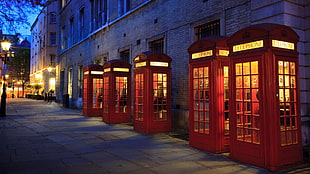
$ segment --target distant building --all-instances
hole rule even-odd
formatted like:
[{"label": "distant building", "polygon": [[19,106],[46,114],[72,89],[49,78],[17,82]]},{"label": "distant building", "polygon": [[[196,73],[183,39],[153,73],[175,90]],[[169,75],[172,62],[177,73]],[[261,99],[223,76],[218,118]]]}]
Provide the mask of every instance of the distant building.
[{"label": "distant building", "polygon": [[58,10],[58,3],[55,1],[43,8],[32,25],[31,30],[32,39],[31,44],[30,79],[30,84],[40,86],[39,94],[45,95],[44,94],[50,91],[55,91],[55,81],[56,73],[55,68],[57,45],[57,16],[56,14]]},{"label": "distant building", "polygon": [[[24,88],[25,84],[29,82],[29,70],[30,48],[30,42],[26,39],[21,41],[20,36],[18,33],[14,35],[8,34],[3,34],[2,30],[0,30],[0,36],[1,40],[9,40],[11,43],[11,47],[9,52],[7,55],[7,72],[4,73],[9,76],[6,79],[6,80],[8,84],[7,89],[7,94],[8,98],[13,97],[11,96],[19,97],[23,97],[24,95]],[[2,73],[3,67],[1,62],[1,75]]]},{"label": "distant building", "polygon": [[[82,108],[83,67],[93,63],[102,64],[106,61],[116,59],[122,59],[132,64],[132,60],[138,54],[147,50],[163,52],[172,58],[172,82],[173,128],[188,129],[188,61],[189,57],[187,49],[193,42],[204,37],[217,35],[228,36],[241,29],[254,24],[263,23],[275,23],[289,26],[299,34],[300,38],[298,49],[300,56],[301,108],[304,130],[303,134],[305,143],[309,143],[310,107],[310,87],[309,82],[310,76],[309,72],[310,58],[309,39],[310,31],[309,26],[310,18],[306,11],[310,10],[310,6],[307,0],[303,0],[296,2],[281,0],[277,1],[259,0],[199,0],[195,1],[181,0],[69,0],[61,0],[59,4],[59,31],[57,56],[58,56],[57,69],[57,82],[56,86],[57,96],[61,102],[63,94],[69,94],[71,107]],[[32,69],[33,74],[44,67],[37,65],[38,69]],[[34,60],[37,55],[33,55]]]}]

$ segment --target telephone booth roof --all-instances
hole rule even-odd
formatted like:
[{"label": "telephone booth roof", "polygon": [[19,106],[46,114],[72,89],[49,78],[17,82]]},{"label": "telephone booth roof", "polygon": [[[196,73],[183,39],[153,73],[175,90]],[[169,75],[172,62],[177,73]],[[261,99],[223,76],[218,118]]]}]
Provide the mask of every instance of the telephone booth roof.
[{"label": "telephone booth roof", "polygon": [[[157,52],[149,51],[138,54],[133,61],[135,65],[136,68],[141,67],[148,67],[152,66],[163,67],[169,67],[170,69],[170,64],[172,60],[170,57],[165,54]],[[152,64],[153,62],[153,66]]]},{"label": "telephone booth roof", "polygon": [[109,61],[104,63],[103,68],[106,69],[104,68],[116,67],[127,68],[131,68],[132,65],[127,62],[124,61],[120,59],[113,59],[115,60],[111,60]]},{"label": "telephone booth roof", "polygon": [[229,53],[228,50],[227,41],[227,37],[219,36],[212,36],[214,37],[210,37],[199,40],[193,43],[188,49],[189,54],[191,54],[190,56],[190,60],[192,60],[200,58],[215,58],[219,56],[223,56],[227,57]]},{"label": "telephone booth roof", "polygon": [[91,64],[84,67],[84,72],[89,71],[103,71],[103,66],[96,64]]},{"label": "telephone booth roof", "polygon": [[[275,24],[269,23],[261,23],[263,24],[258,24],[247,27],[238,31],[231,36],[227,41],[228,44],[230,48],[231,48],[236,45],[240,46],[242,52],[243,51],[252,50],[252,49],[261,48],[267,48],[272,47],[278,49],[278,48],[292,51],[297,51],[296,46],[299,39],[299,37],[296,32],[289,27],[284,25]],[[262,42],[261,46],[255,47],[255,44],[260,44],[258,43],[253,43],[257,41],[262,41]],[[239,50],[237,51],[230,50],[232,54],[235,52],[241,51]],[[246,45],[241,43],[249,43]],[[264,42],[263,44],[263,40],[265,40]]]}]

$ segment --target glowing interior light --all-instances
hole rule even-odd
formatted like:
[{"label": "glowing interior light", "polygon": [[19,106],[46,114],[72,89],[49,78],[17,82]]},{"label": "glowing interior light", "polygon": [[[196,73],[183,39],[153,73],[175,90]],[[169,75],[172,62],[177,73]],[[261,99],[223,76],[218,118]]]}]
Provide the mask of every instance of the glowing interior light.
[{"label": "glowing interior light", "polygon": [[213,51],[211,50],[207,50],[209,51],[206,51],[195,53],[192,54],[192,59],[195,59],[205,57],[212,56],[213,55]]},{"label": "glowing interior light", "polygon": [[139,62],[134,65],[137,67],[141,67],[146,66],[146,62]]},{"label": "glowing interior light", "polygon": [[151,61],[150,64],[150,66],[155,66],[168,67],[169,66],[168,62],[163,62]]},{"label": "glowing interior light", "polygon": [[99,74],[99,75],[104,73],[102,72],[104,71],[91,71],[91,74]]},{"label": "glowing interior light", "polygon": [[127,68],[113,68],[113,71],[122,72],[129,72],[129,69]]},{"label": "glowing interior light", "polygon": [[108,72],[111,71],[111,68],[106,68],[105,67],[104,72]]},{"label": "glowing interior light", "polygon": [[294,50],[295,46],[294,48],[294,43],[282,41],[276,40],[272,40],[272,46],[274,47],[286,49]]},{"label": "glowing interior light", "polygon": [[227,50],[219,50],[219,55],[222,56],[228,56],[229,55],[229,51]]},{"label": "glowing interior light", "polygon": [[253,49],[260,48],[264,46],[263,41],[264,40],[258,40],[260,41],[255,41],[242,44],[236,45],[233,46],[233,52],[237,52],[242,51]]}]

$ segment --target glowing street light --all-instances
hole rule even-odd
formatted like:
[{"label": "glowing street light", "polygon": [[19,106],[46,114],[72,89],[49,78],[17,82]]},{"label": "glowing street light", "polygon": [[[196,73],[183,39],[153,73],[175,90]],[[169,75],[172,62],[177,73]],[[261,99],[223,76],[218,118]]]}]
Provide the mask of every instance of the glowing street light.
[{"label": "glowing street light", "polygon": [[7,40],[5,40],[1,42],[1,47],[3,51],[5,56],[4,57],[3,59],[2,57],[3,65],[3,73],[2,71],[3,79],[3,91],[1,96],[1,100],[0,115],[1,117],[5,117],[6,115],[6,81],[5,83],[6,79],[7,67],[6,61],[7,63],[7,57],[9,49],[10,51],[11,43]]}]

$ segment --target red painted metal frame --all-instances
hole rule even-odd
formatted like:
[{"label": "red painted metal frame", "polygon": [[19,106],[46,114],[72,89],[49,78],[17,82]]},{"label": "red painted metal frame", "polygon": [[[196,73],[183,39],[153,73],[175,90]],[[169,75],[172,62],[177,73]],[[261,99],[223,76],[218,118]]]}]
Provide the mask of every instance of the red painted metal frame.
[{"label": "red painted metal frame", "polygon": [[[228,42],[230,49],[231,66],[230,71],[231,76],[230,81],[230,87],[231,91],[230,96],[230,125],[231,145],[230,158],[250,164],[269,169],[273,171],[288,167],[302,162],[301,125],[299,99],[299,87],[298,60],[297,43],[299,39],[298,35],[290,28],[286,26],[266,23],[251,26],[240,30],[231,36]],[[246,142],[241,138],[243,131],[237,127],[242,121],[238,119],[236,97],[236,71],[235,66],[239,63],[253,62],[258,61],[259,91],[256,97],[259,102],[259,122],[255,125],[258,126],[255,130],[251,124],[252,134],[252,142]],[[296,137],[298,142],[287,145],[281,144],[280,109],[279,99],[278,62],[281,60],[294,62],[296,66],[296,102],[296,122],[290,124],[297,124]],[[233,46],[253,42],[259,40],[263,40],[263,46],[258,48],[248,49],[233,52]],[[295,46],[293,50],[282,48],[272,47],[272,40],[278,40],[293,43]],[[254,132],[259,132],[254,144]]]},{"label": "red painted metal frame", "polygon": [[[107,77],[107,82],[108,89],[105,89],[105,85],[103,88],[103,96],[107,95],[107,100],[104,100],[104,107],[107,107],[107,111],[103,110],[102,121],[103,121],[107,123],[115,124],[120,123],[126,123],[131,122],[131,69],[132,65],[126,62],[119,59],[115,59],[105,63],[103,66],[104,70],[104,73],[103,78]],[[123,78],[127,78],[126,89],[126,99],[121,103],[126,103],[125,111],[121,112],[117,109],[116,105],[121,105],[119,101],[117,101],[117,93],[120,92],[116,90],[116,78],[118,77]],[[128,72],[120,70],[117,70],[117,68],[125,69],[129,71]]]},{"label": "red painted metal frame", "polygon": [[102,108],[93,108],[92,94],[93,90],[93,83],[92,83],[94,78],[101,79],[102,79],[102,74],[92,74],[92,71],[96,71],[104,73],[103,72],[103,66],[95,64],[90,64],[92,65],[85,66],[83,72],[84,70],[84,75],[83,94],[83,115],[86,116],[102,116]]},{"label": "red painted metal frame", "polygon": [[[134,102],[134,130],[148,134],[167,132],[171,131],[172,124],[171,107],[171,58],[163,53],[147,52],[143,52],[145,53],[138,54],[134,60],[135,67],[134,70],[134,76],[135,86],[134,93],[135,97]],[[154,103],[154,87],[153,84],[157,83],[153,81],[153,75],[157,73],[167,74],[167,87],[166,110],[166,119],[160,120],[155,120],[155,113],[154,108],[156,107]],[[141,91],[143,91],[141,95],[142,101],[142,105],[139,105],[137,101],[137,96],[139,92],[136,86],[138,82],[137,76],[140,75],[143,86],[142,86]],[[152,66],[149,64],[153,61],[158,62],[162,62],[166,63],[167,67],[157,66]],[[142,63],[142,65],[145,61],[145,65],[138,66],[137,64]],[[138,111],[139,107],[144,109]],[[140,114],[141,118],[138,118],[138,114]]]},{"label": "red painted metal frame", "polygon": [[[189,132],[189,142],[190,146],[215,153],[220,153],[229,151],[229,134],[225,134],[225,130],[224,95],[224,66],[229,66],[229,60],[228,55],[224,56],[219,54],[220,50],[228,51],[227,43],[226,42],[227,38],[223,37],[213,37],[200,40],[193,43],[188,49],[190,55],[189,66],[189,125],[190,123]],[[194,81],[194,76],[193,72],[194,68],[201,68],[203,67],[208,67],[209,73],[208,71],[209,77],[208,84],[209,88],[208,97],[209,101],[208,102],[209,106],[208,111],[210,113],[204,113],[209,115],[209,127],[208,132],[203,132],[195,131],[195,127],[194,122],[195,122]],[[207,56],[202,56],[198,58],[193,58],[191,55],[212,50],[212,54]]]}]

